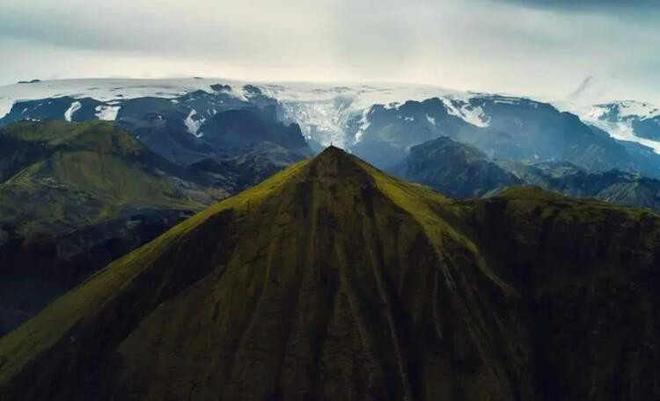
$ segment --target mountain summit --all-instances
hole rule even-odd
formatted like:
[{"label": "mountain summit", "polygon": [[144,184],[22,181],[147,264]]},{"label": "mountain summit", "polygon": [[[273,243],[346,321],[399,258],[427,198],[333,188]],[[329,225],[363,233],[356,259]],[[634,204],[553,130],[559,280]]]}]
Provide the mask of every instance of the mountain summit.
[{"label": "mountain summit", "polygon": [[299,162],[255,187],[212,206],[112,264],[46,308],[41,314],[0,340],[0,400],[10,400],[488,400],[634,400],[658,397],[660,334],[659,315],[660,217],[649,212],[571,199],[532,188],[513,188],[494,198],[462,202],[452,201],[425,187],[398,181],[339,149],[330,146],[314,159]]}]

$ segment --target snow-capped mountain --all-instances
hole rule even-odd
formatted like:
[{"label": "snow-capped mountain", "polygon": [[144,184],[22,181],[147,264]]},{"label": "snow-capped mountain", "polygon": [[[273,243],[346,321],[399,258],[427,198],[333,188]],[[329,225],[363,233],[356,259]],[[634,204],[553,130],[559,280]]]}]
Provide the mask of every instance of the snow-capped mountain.
[{"label": "snow-capped mountain", "polygon": [[[31,109],[11,110],[15,104],[31,100],[47,100],[51,103],[31,105],[41,107],[56,104],[58,110],[63,107],[62,118],[70,120],[84,112],[102,120],[115,120],[124,100],[148,97],[174,99],[193,92],[213,94],[222,93],[226,95],[223,101],[232,98],[238,101],[246,101],[251,92],[249,87],[258,87],[266,96],[279,100],[283,119],[298,123],[306,137],[323,145],[333,144],[346,147],[361,140],[361,133],[368,124],[368,111],[374,105],[379,104],[389,107],[398,107],[410,99],[419,101],[435,97],[440,98],[450,114],[454,115],[475,126],[487,126],[490,117],[471,100],[492,96],[485,94],[455,91],[433,86],[408,84],[350,84],[340,85],[305,83],[261,83],[254,85],[244,81],[202,78],[185,78],[181,79],[88,79],[27,82],[0,87],[0,119],[11,112],[17,114],[14,118],[33,118]],[[660,154],[660,108],[643,102],[624,101],[594,105],[556,104],[558,108],[578,115],[583,121],[601,128],[618,140],[635,142],[650,147]],[[218,109],[211,106],[203,110],[191,109],[186,116],[186,125],[191,133],[197,135],[202,121]],[[356,116],[362,117],[360,126],[355,133],[346,128]],[[85,104],[76,99],[92,99],[91,110],[82,110]],[[57,104],[57,99],[65,97],[75,99],[65,104]],[[510,97],[500,101],[517,102],[520,98]],[[214,99],[208,96],[206,101]]]},{"label": "snow-capped mountain", "polygon": [[[22,120],[52,120],[86,121],[92,119],[113,120],[133,132],[150,147],[173,161],[190,163],[208,155],[204,148],[210,146],[237,146],[248,131],[258,129],[268,131],[260,140],[274,141],[286,147],[294,146],[286,138],[285,127],[275,127],[274,118],[288,126],[297,126],[312,148],[333,144],[349,150],[382,167],[399,163],[411,147],[440,136],[447,136],[478,148],[490,157],[531,162],[567,160],[589,170],[621,169],[660,177],[660,135],[658,109],[645,103],[627,102],[581,106],[565,103],[550,104],[526,98],[449,90],[433,86],[385,83],[377,84],[253,83],[223,79],[193,78],[189,79],[96,79],[32,82],[0,87],[0,125]],[[246,114],[236,114],[233,110],[247,110]],[[243,124],[237,132],[234,124]]]},{"label": "snow-capped mountain", "polygon": [[568,110],[578,115],[582,120],[607,132],[613,137],[620,140],[635,142],[654,149],[656,153],[660,153],[660,107],[649,103],[630,100],[626,100],[590,105],[578,105],[570,104],[563,106]]},{"label": "snow-capped mountain", "polygon": [[[306,137],[324,145],[332,143],[339,146],[347,146],[356,139],[346,133],[346,125],[352,118],[363,113],[375,104],[385,104],[393,107],[408,100],[422,100],[432,97],[442,97],[455,114],[479,124],[479,117],[465,107],[469,94],[431,86],[394,84],[364,85],[339,85],[300,83],[261,83],[254,85],[248,82],[222,79],[192,78],[188,79],[88,79],[27,82],[0,87],[0,117],[6,120],[37,118],[34,114],[47,114],[47,118],[56,118],[55,113],[61,114],[61,118],[70,120],[85,113],[104,120],[115,120],[119,111],[127,100],[142,98],[160,98],[178,102],[179,97],[193,93],[212,101],[213,96],[204,96],[222,94],[222,102],[247,102],[256,88],[266,96],[277,100],[281,107],[281,117],[289,122],[298,123]],[[201,110],[191,108],[186,117],[186,125],[192,134],[197,135],[201,120],[215,113],[222,105],[218,104]],[[89,99],[91,110],[82,110],[80,99]],[[52,112],[45,113],[44,110],[54,108]],[[224,108],[234,107],[225,103]]]}]

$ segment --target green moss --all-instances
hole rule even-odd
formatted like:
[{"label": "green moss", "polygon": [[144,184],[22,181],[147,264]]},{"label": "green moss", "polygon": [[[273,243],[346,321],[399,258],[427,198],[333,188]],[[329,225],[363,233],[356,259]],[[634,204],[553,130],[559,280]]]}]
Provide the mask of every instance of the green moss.
[{"label": "green moss", "polygon": [[260,184],[238,195],[219,202],[169,230],[155,240],[117,260],[63,297],[54,302],[40,314],[0,340],[0,388],[29,361],[52,346],[82,318],[99,308],[138,275],[152,266],[155,260],[184,236],[213,216],[227,209],[233,209],[240,212],[257,207],[265,197],[275,194],[280,188],[281,183],[285,182],[297,173],[306,162],[302,161]]},{"label": "green moss", "polygon": [[6,128],[5,134],[27,142],[40,142],[46,150],[39,159],[26,166],[0,185],[0,219],[16,226],[22,235],[49,234],[98,223],[117,217],[126,210],[157,209],[201,210],[205,204],[196,191],[203,193],[204,189],[183,190],[174,184],[168,176],[157,172],[143,159],[155,157],[130,135],[105,122],[71,123],[53,121],[46,123],[19,123]]},{"label": "green moss", "polygon": [[[590,399],[590,392],[605,400],[617,384],[631,385],[627,401],[654,391],[655,379],[638,373],[652,371],[653,363],[641,356],[646,344],[659,345],[652,312],[660,303],[650,283],[656,282],[660,221],[655,215],[545,194],[532,189],[514,189],[497,198],[457,203],[425,187],[401,182],[338,150],[330,148],[313,160],[299,163],[247,191],[211,206],[144,246],[118,260],[57,301],[32,320],[0,340],[0,388],[7,400],[127,398],[146,400],[179,399],[407,399],[430,400]],[[640,341],[628,341],[633,331],[639,331]],[[624,354],[629,358],[624,366],[615,364]],[[614,319],[622,328],[607,323]]]}]

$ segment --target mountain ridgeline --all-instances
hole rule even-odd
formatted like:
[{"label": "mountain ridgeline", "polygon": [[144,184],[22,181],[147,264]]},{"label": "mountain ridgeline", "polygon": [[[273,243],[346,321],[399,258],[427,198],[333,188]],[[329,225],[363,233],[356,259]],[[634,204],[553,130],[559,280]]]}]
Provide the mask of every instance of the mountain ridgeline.
[{"label": "mountain ridgeline", "polygon": [[[547,161],[565,161],[591,172],[598,172],[614,169],[641,174],[660,179],[660,156],[647,147],[632,142],[618,141],[599,128],[587,124],[571,113],[561,112],[550,104],[522,98],[516,98],[494,95],[482,95],[465,101],[432,98],[421,101],[408,101],[399,105],[374,105],[362,116],[356,117],[353,123],[353,130],[359,132],[360,141],[350,147],[352,152],[382,168],[392,168],[403,160],[411,147],[444,136],[463,144],[475,147],[489,157],[527,163]],[[469,114],[469,118],[460,113]]]},{"label": "mountain ridgeline", "polygon": [[211,206],[113,263],[47,307],[40,314],[0,340],[0,400],[434,400],[638,400],[660,398],[660,314],[660,217],[648,211],[568,198],[527,187],[508,189],[493,198],[454,202],[425,187],[400,181],[332,146],[312,160],[301,161],[252,188]]},{"label": "mountain ridgeline", "polygon": [[241,97],[231,93],[232,87],[216,84],[205,90],[188,91],[172,98],[153,96],[147,96],[125,99],[119,98],[112,101],[102,101],[89,97],[60,96],[51,98],[17,101],[6,115],[0,119],[0,127],[22,121],[54,121],[85,122],[101,120],[113,121],[121,128],[131,133],[150,150],[173,163],[185,166],[208,159],[227,159],[242,155],[245,148],[267,142],[273,147],[286,150],[299,159],[311,153],[299,128],[296,123],[286,124],[280,122],[277,116],[281,108],[277,100],[264,95],[259,88],[247,84],[241,90]]},{"label": "mountain ridgeline", "polygon": [[110,79],[49,81],[0,87],[0,126],[23,120],[65,120],[81,122],[98,119],[114,121],[133,134],[151,150],[177,164],[188,165],[209,158],[235,157],[241,146],[265,140],[294,154],[309,155],[310,149],[320,150],[323,144],[338,144],[380,168],[391,168],[401,162],[411,147],[442,136],[475,147],[491,158],[527,163],[550,162],[568,162],[590,172],[603,172],[613,169],[660,179],[660,108],[644,102],[622,101],[588,106],[563,102],[552,104],[527,98],[481,93],[463,93],[440,88],[414,85],[328,85],[308,83],[261,83],[257,85],[235,81],[196,78],[163,80],[114,80]]},{"label": "mountain ridgeline", "polygon": [[[53,120],[44,122],[22,121],[0,128],[0,276],[0,336],[37,312],[54,298],[81,282],[98,269],[156,236],[177,223],[214,202],[254,184],[303,157],[271,142],[244,143],[234,156],[222,158],[208,157],[189,166],[177,164],[150,149],[132,133],[109,121],[68,122]],[[239,122],[221,133],[231,136],[231,132],[243,129],[244,125]],[[257,129],[266,129],[269,125],[262,122]]]},{"label": "mountain ridgeline", "polygon": [[549,162],[527,163],[493,159],[472,146],[457,142],[447,137],[441,137],[412,147],[403,162],[391,169],[393,173],[406,179],[429,186],[451,197],[464,198],[490,196],[510,186],[531,185],[579,198],[594,198],[622,205],[649,208],[660,212],[660,180],[646,177],[614,169],[600,172],[590,172],[569,162]]},{"label": "mountain ridgeline", "polygon": [[0,130],[0,274],[3,279],[0,283],[0,335],[5,333],[40,310],[56,296],[78,284],[96,270],[161,233],[168,228],[214,201],[227,195],[226,190],[200,184],[193,176],[147,149],[131,135],[105,122],[93,122],[81,124],[54,121],[49,123],[31,122],[16,123]]}]

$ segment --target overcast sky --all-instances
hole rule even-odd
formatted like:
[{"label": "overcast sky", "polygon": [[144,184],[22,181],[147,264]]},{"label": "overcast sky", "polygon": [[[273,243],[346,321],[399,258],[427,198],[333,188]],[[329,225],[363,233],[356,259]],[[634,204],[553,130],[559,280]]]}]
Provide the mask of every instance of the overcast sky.
[{"label": "overcast sky", "polygon": [[642,0],[381,0],[251,0],[0,0],[0,85],[31,78],[51,79],[85,77],[167,77],[200,76],[258,80],[351,81],[388,81],[438,84],[448,88],[501,92],[559,99],[572,95],[596,98],[630,98],[660,103],[660,1]]}]

